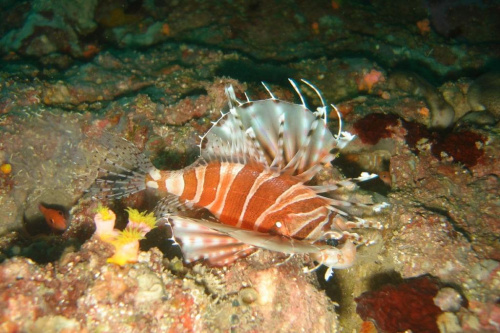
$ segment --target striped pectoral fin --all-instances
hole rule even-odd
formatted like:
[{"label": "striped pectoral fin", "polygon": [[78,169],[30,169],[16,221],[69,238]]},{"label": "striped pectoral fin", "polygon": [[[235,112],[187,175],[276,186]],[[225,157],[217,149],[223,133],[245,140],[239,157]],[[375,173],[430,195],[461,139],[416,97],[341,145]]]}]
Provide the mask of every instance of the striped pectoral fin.
[{"label": "striped pectoral fin", "polygon": [[185,262],[190,263],[199,260],[207,260],[212,266],[223,266],[228,265],[240,258],[246,257],[255,251],[255,247],[244,243],[236,239],[214,229],[202,224],[206,221],[176,216],[170,216],[168,221],[172,224],[173,236],[177,242],[179,242],[183,253]]}]

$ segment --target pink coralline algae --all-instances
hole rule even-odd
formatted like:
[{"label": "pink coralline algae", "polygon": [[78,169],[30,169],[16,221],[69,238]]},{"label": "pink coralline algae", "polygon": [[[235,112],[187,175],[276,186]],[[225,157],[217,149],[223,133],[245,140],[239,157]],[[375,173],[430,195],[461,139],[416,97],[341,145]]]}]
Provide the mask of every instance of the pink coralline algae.
[{"label": "pink coralline algae", "polygon": [[375,84],[385,81],[385,77],[384,77],[382,72],[372,69],[371,71],[365,74],[358,84],[358,89],[361,91],[368,91],[370,94]]},{"label": "pink coralline algae", "polygon": [[435,280],[429,277],[426,276],[412,279],[398,285],[386,285],[376,291],[369,291],[356,298],[357,306],[356,311],[364,321],[373,320],[380,331],[385,332],[401,332],[410,330],[414,333],[421,333],[439,332],[436,320],[438,316],[442,313],[441,309],[435,305],[433,299],[438,292],[439,288]]}]

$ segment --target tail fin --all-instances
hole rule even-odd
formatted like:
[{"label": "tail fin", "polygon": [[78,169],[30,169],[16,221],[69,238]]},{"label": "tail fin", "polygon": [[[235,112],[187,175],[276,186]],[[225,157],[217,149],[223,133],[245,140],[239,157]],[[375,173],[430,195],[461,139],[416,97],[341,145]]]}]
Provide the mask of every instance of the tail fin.
[{"label": "tail fin", "polygon": [[99,171],[99,175],[94,184],[88,191],[93,197],[100,198],[121,198],[146,189],[146,176],[154,167],[145,155],[132,143],[122,138],[106,132],[97,142],[104,148],[103,152],[97,149],[98,159],[102,161]]}]

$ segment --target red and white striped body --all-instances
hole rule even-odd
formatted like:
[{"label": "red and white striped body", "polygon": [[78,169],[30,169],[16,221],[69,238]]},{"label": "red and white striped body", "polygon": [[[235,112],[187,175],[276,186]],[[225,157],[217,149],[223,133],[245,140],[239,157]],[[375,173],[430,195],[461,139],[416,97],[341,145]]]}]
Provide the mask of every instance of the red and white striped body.
[{"label": "red and white striped body", "polygon": [[328,202],[295,177],[270,171],[256,165],[225,162],[210,162],[206,164],[188,168],[178,171],[165,171],[153,172],[156,180],[149,176],[147,180],[147,186],[179,196],[180,198],[197,206],[206,208],[222,223],[242,229],[274,234],[299,239],[307,239],[313,241],[319,239],[330,226],[332,212],[327,208]]}]

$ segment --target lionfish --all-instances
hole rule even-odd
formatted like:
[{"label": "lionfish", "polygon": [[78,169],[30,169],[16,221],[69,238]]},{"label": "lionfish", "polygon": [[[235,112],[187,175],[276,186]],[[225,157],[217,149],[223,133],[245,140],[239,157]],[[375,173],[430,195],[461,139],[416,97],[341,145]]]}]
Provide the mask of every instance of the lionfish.
[{"label": "lionfish", "polygon": [[[333,160],[338,151],[347,145],[354,136],[342,130],[341,113],[332,105],[339,118],[339,133],[334,136],[327,127],[327,109],[320,91],[308,81],[301,80],[316,92],[321,104],[316,111],[310,111],[296,82],[289,80],[301,101],[300,105],[277,99],[264,83],[270,99],[251,101],[245,93],[246,101],[239,101],[232,86],[226,86],[229,108],[200,139],[200,159],[182,170],[170,171],[158,170],[137,148],[127,141],[107,140],[111,156],[105,159],[107,166],[101,169],[104,175],[96,180],[99,192],[96,196],[118,198],[150,188],[169,195],[157,205],[156,216],[165,219],[172,230],[174,244],[180,244],[186,263],[202,259],[214,266],[225,266],[262,248],[291,255],[302,253],[310,255],[315,261],[328,267],[325,279],[329,278],[334,268],[347,268],[353,264],[356,252],[356,245],[362,242],[361,237],[350,229],[365,227],[380,227],[379,223],[372,223],[349,211],[354,207],[365,207],[376,212],[386,204],[368,205],[333,198],[336,192],[353,188],[355,183],[377,176],[363,172],[359,178],[343,180],[330,185],[320,186],[307,185],[314,176]],[[206,209],[210,214],[210,218],[193,218],[170,212],[174,206],[190,209]],[[126,165],[117,162],[124,154],[131,157]],[[329,198],[318,193],[331,192]]]}]

